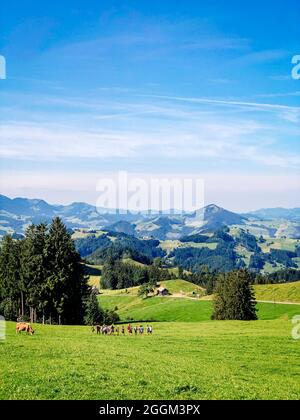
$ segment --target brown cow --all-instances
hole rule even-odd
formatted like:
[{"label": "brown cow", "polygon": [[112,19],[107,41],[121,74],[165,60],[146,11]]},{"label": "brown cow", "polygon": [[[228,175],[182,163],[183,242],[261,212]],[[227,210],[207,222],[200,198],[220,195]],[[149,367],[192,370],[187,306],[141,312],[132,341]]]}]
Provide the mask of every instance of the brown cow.
[{"label": "brown cow", "polygon": [[22,322],[18,322],[16,325],[16,333],[20,333],[22,331],[26,331],[26,333],[31,335],[35,332],[29,323]]}]

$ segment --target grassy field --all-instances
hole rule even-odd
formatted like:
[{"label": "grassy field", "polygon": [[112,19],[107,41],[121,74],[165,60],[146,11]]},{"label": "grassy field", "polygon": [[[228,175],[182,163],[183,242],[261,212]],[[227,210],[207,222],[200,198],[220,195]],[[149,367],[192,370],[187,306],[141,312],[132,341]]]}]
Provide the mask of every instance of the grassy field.
[{"label": "grassy field", "polygon": [[[202,289],[193,284],[183,280],[170,280],[161,282],[173,295],[166,297],[151,297],[144,299],[137,297],[138,287],[121,290],[104,290],[103,295],[99,296],[101,306],[105,309],[116,309],[122,320],[127,321],[133,320],[138,321],[163,321],[198,322],[210,319],[212,308],[211,296],[204,297],[199,300],[189,298],[194,290],[198,294],[204,293]],[[257,300],[300,303],[300,282],[281,284],[255,285],[254,289]],[[262,303],[258,303],[257,307],[260,319],[270,319],[282,317],[290,317],[300,312],[300,305],[286,305]],[[182,293],[181,297],[177,297]]]},{"label": "grassy field", "polygon": [[185,242],[181,242],[178,240],[163,240],[165,241],[160,241],[160,247],[168,253],[172,251],[176,248],[187,248],[191,247],[198,248],[208,248],[214,250],[216,249],[217,245],[217,243],[205,243]]},{"label": "grassy field", "polygon": [[[140,298],[134,295],[104,295],[99,298],[101,307],[105,309],[116,309],[122,321],[149,322],[151,321],[170,322],[174,321],[179,322],[198,322],[210,320],[212,312],[212,302],[186,298],[160,297],[152,297],[145,299]],[[258,303],[257,306],[259,319],[268,320],[279,318],[289,319],[295,315],[300,314],[300,305],[287,305],[268,303]]]},{"label": "grassy field", "polygon": [[255,295],[257,300],[266,300],[284,302],[296,302],[300,303],[300,281],[296,282],[283,284],[278,284],[256,285],[254,287]]},{"label": "grassy field", "polygon": [[299,342],[291,338],[291,322],[283,319],[268,321],[243,322],[233,321],[208,321],[189,323],[155,323],[153,336],[124,337],[98,336],[92,333],[88,327],[52,326],[36,326],[35,336],[15,335],[14,323],[7,323],[7,339],[0,344],[1,369],[0,390],[0,399],[178,399],[300,399],[300,378]]},{"label": "grassy field", "polygon": [[[6,340],[0,342],[1,375],[0,380],[0,399],[148,399],[183,399],[300,399],[300,341],[291,338],[292,325],[291,320],[294,315],[300,315],[300,305],[264,303],[257,304],[259,320],[250,322],[232,321],[211,321],[212,302],[184,297],[152,297],[144,300],[137,296],[137,287],[126,291],[108,291],[99,297],[102,308],[117,309],[122,321],[151,322],[154,329],[153,336],[105,336],[93,334],[90,327],[35,325],[35,335],[15,334],[15,323],[7,322]],[[300,282],[284,285],[255,286],[265,299],[271,288],[276,288],[281,299],[284,293],[296,295]],[[196,285],[179,280],[164,282],[175,295],[180,290],[189,293]]]},{"label": "grassy field", "polygon": [[185,280],[179,279],[175,279],[177,280],[168,280],[162,281],[160,282],[160,286],[162,286],[166,287],[171,294],[177,294],[190,295],[194,294],[199,295],[203,295],[205,291],[205,289],[192,283]]},{"label": "grassy field", "polygon": [[264,253],[270,252],[270,249],[282,249],[290,251],[295,251],[296,246],[299,245],[299,240],[287,238],[270,238],[272,239],[267,239],[265,243],[259,244],[259,245]]},{"label": "grassy field", "polygon": [[[159,285],[167,288],[170,294],[180,295],[185,296],[192,296],[196,295],[201,296],[205,293],[205,289],[192,283],[185,280],[179,279],[174,280],[166,280],[159,282]],[[108,289],[101,289],[101,293],[106,296],[110,296],[117,295],[121,296],[126,295],[132,295],[137,296],[139,288],[139,286],[135,286],[137,287],[133,287],[126,289],[118,289],[114,290]]]}]

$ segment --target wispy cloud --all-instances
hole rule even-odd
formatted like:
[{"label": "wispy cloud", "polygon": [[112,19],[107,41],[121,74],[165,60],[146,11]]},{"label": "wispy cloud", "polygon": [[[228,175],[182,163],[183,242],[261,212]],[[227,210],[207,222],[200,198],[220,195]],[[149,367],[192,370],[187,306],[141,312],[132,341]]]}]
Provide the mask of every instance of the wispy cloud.
[{"label": "wispy cloud", "polygon": [[149,95],[150,96],[162,99],[185,102],[200,104],[216,105],[230,107],[236,107],[244,109],[246,108],[258,111],[268,112],[272,112],[278,114],[281,118],[286,119],[293,122],[298,122],[300,115],[300,107],[285,105],[266,103],[254,102],[235,100],[228,100],[226,99],[222,100],[218,99],[202,98],[185,97],[171,96]]},{"label": "wispy cloud", "polygon": [[60,57],[64,60],[70,59],[74,61],[78,60],[101,61],[105,62],[105,58],[113,53],[117,62],[120,57],[125,57],[126,61],[145,60],[173,56],[180,54],[205,51],[205,55],[216,50],[224,52],[237,52],[238,54],[250,52],[250,40],[246,38],[235,35],[228,35],[218,31],[204,20],[190,19],[171,23],[162,20],[158,23],[153,19],[150,18],[145,20],[136,17],[135,24],[127,21],[119,21],[115,33],[111,32],[111,27],[107,34],[69,42],[49,49],[45,52],[44,56],[51,57]]},{"label": "wispy cloud", "polygon": [[300,159],[287,153],[270,153],[269,149],[277,141],[272,137],[270,128],[252,120],[212,121],[199,120],[193,117],[187,121],[187,117],[174,125],[173,123],[150,128],[151,120],[146,131],[140,120],[135,130],[105,129],[89,129],[78,126],[63,125],[44,123],[28,123],[12,122],[1,125],[0,133],[2,146],[1,151],[2,158],[53,161],[57,160],[78,158],[87,160],[91,159],[126,158],[144,159],[144,158],[157,160],[164,158],[194,160],[198,158],[205,158],[223,161],[250,161],[269,166],[294,167],[300,165]]}]

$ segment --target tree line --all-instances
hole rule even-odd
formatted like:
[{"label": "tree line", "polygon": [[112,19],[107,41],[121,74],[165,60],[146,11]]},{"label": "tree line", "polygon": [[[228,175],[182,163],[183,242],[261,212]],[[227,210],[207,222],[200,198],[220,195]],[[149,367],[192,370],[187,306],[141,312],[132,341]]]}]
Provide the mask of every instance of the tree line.
[{"label": "tree line", "polygon": [[[82,324],[91,311],[91,307],[96,308],[95,300],[88,285],[88,278],[85,274],[80,255],[76,250],[70,234],[60,219],[55,217],[49,227],[44,223],[28,226],[24,238],[20,240],[14,240],[9,234],[3,238],[0,253],[0,313],[4,315],[6,319],[14,320],[19,319],[25,320],[30,319],[31,322],[40,322],[72,324]],[[110,314],[104,314],[98,306],[98,315],[104,317]]]},{"label": "tree line", "polygon": [[94,233],[85,238],[75,239],[75,245],[77,250],[81,256],[87,259],[87,261],[93,264],[103,264],[110,259],[114,259],[131,258],[143,264],[151,264],[155,258],[165,256],[166,252],[159,247],[160,243],[158,240],[150,239],[139,239],[133,236],[123,233],[109,231],[98,237]]},{"label": "tree line", "polygon": [[101,286],[106,289],[122,289],[137,286],[148,283],[155,284],[163,280],[168,280],[176,278],[175,274],[166,269],[161,268],[155,265],[143,266],[132,263],[125,263],[121,260],[117,260],[110,258],[104,265],[102,271]]}]

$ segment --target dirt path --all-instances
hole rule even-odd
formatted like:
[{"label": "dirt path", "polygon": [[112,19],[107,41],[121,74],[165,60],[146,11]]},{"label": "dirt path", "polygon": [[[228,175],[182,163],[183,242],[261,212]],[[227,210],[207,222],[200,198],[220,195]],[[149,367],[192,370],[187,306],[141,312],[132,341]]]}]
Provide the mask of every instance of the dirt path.
[{"label": "dirt path", "polygon": [[[208,301],[213,299],[204,298],[200,298],[200,299],[196,297],[186,296],[182,294],[178,293],[174,293],[174,294],[167,296],[164,297],[175,298],[183,298],[202,301]],[[284,304],[287,305],[300,305],[300,302],[279,301],[267,300],[257,300],[257,302],[262,303]]]},{"label": "dirt path", "polygon": [[282,304],[289,305],[300,305],[300,303],[298,302],[292,302],[284,301],[286,302],[281,302],[269,300],[257,300],[257,302],[264,303]]}]

